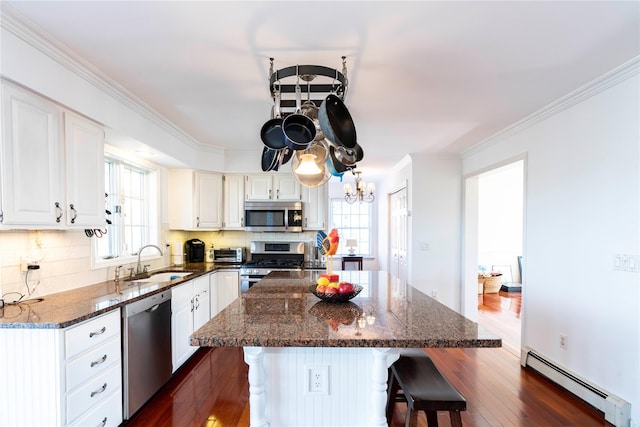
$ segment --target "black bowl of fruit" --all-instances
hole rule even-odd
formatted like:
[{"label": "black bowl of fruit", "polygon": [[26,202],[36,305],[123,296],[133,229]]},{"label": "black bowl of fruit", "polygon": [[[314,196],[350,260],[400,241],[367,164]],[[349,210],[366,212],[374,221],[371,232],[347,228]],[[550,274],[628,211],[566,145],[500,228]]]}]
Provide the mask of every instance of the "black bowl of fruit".
[{"label": "black bowl of fruit", "polygon": [[339,282],[337,287],[329,285],[324,286],[320,285],[311,285],[309,288],[310,292],[322,300],[331,303],[343,303],[347,302],[356,296],[362,291],[363,287],[358,285],[354,285],[348,282]]}]

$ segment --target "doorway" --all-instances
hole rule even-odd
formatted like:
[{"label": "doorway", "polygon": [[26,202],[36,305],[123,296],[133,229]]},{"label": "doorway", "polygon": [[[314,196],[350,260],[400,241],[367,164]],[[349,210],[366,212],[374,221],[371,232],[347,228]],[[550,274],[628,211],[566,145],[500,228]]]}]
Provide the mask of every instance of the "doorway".
[{"label": "doorway", "polygon": [[465,188],[465,311],[472,313],[479,324],[502,338],[504,347],[519,356],[521,346],[522,280],[521,265],[523,250],[524,192],[524,159],[519,159],[493,168],[477,175],[467,178]]}]

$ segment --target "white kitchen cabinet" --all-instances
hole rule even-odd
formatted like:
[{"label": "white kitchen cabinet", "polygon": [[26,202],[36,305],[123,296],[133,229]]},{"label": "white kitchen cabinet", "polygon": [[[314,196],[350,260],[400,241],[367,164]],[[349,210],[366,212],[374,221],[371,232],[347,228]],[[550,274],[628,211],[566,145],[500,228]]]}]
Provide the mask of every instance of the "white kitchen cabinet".
[{"label": "white kitchen cabinet", "polygon": [[61,123],[62,111],[57,105],[23,89],[3,81],[2,86],[2,149],[0,157],[0,184],[1,190],[0,213],[0,222],[4,225],[41,226],[50,226],[63,225],[64,199],[62,157],[62,134]]},{"label": "white kitchen cabinet", "polygon": [[252,175],[247,175],[247,179],[245,188],[246,192],[246,200],[254,201],[267,200],[297,201],[301,200],[301,192],[299,182],[290,174],[254,174]]},{"label": "white kitchen cabinet", "polygon": [[119,426],[122,422],[122,376],[120,311],[116,310],[65,329],[0,329],[0,348],[10,348],[11,352],[0,356],[0,373],[5,385],[10,383],[11,387],[0,387],[0,426],[44,426],[79,426],[92,425]]},{"label": "white kitchen cabinet", "polygon": [[223,182],[221,174],[183,169],[174,169],[169,171],[168,186],[169,214],[169,224],[171,229],[195,230],[216,229],[222,228],[223,218]]},{"label": "white kitchen cabinet", "polygon": [[104,132],[101,126],[89,120],[70,112],[31,92],[2,80],[2,148],[0,156],[0,223],[11,228],[96,228],[105,226],[104,173]]},{"label": "white kitchen cabinet", "polygon": [[223,177],[224,181],[224,193],[223,200],[224,208],[223,229],[244,229],[244,193],[245,175],[226,175]]},{"label": "white kitchen cabinet", "polygon": [[211,318],[212,318],[240,296],[239,270],[218,270],[210,275],[211,305]]},{"label": "white kitchen cabinet", "polygon": [[328,189],[326,185],[316,187],[310,187],[302,186],[302,191],[303,213],[304,218],[303,225],[303,230],[325,230],[327,227],[328,209]]},{"label": "white kitchen cabinet", "polygon": [[91,121],[70,112],[65,112],[64,141],[65,139],[66,201],[67,214],[65,218],[67,226],[77,226],[83,228],[104,228],[106,221],[105,210],[104,155],[104,131],[103,127]]},{"label": "white kitchen cabinet", "polygon": [[172,345],[172,364],[174,373],[198,348],[190,345],[190,335],[210,319],[209,275],[205,275],[189,281],[172,289],[172,316],[171,323]]}]

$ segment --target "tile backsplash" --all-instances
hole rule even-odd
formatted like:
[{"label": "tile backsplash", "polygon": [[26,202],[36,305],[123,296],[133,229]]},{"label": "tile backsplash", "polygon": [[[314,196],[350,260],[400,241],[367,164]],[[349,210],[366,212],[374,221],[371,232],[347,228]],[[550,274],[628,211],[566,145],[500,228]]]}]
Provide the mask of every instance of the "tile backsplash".
[{"label": "tile backsplash", "polygon": [[[0,295],[6,295],[6,301],[14,301],[19,295],[10,293],[26,294],[25,275],[20,268],[21,256],[38,261],[40,269],[28,271],[27,282],[31,290],[38,284],[32,296],[40,296],[68,290],[113,279],[114,267],[91,269],[91,239],[86,237],[83,230],[60,231],[52,230],[33,230],[29,231],[3,230],[0,234]],[[316,232],[290,233],[253,233],[241,231],[180,231],[170,230],[164,225],[161,242],[155,242],[165,249],[164,245],[177,241],[183,242],[188,239],[198,238],[204,241],[209,248],[213,242],[215,247],[244,247],[248,249],[252,240],[315,242]],[[163,257],[149,262],[151,270],[169,266],[171,262],[170,252],[167,248]],[[124,271],[133,264],[125,266]]]}]

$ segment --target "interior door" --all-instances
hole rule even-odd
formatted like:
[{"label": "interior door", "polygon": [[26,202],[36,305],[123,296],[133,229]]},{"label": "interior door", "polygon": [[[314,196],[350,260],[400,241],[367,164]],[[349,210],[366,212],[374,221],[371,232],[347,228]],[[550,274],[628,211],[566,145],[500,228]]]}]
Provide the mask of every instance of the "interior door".
[{"label": "interior door", "polygon": [[390,208],[389,241],[390,250],[389,257],[389,270],[391,274],[403,280],[407,280],[408,276],[407,237],[407,216],[408,211],[407,194],[407,189],[404,187],[390,195],[389,208]]}]

